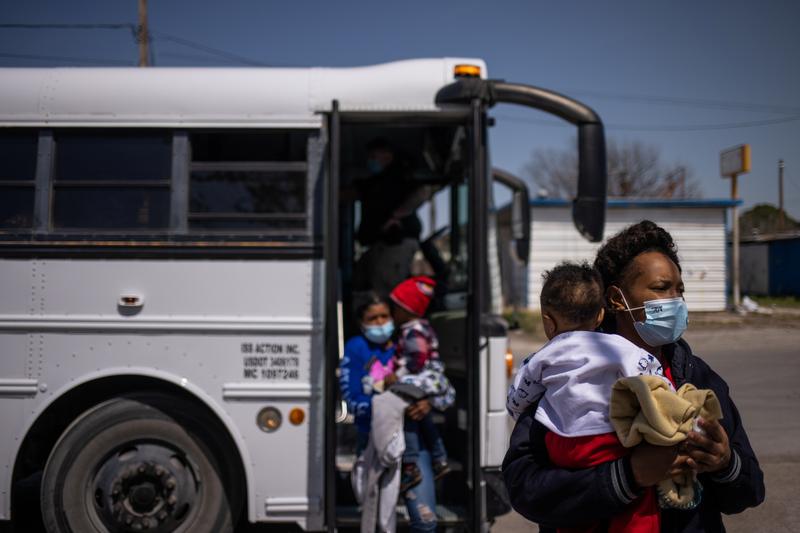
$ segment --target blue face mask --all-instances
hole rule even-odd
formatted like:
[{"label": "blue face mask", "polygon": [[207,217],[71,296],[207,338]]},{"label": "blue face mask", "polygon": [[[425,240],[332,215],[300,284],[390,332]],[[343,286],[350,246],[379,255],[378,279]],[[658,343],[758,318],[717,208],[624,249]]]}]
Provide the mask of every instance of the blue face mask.
[{"label": "blue face mask", "polygon": [[380,174],[384,169],[383,165],[378,160],[374,159],[367,159],[367,168],[370,174],[375,175]]},{"label": "blue face mask", "polygon": [[391,319],[382,325],[362,325],[362,330],[366,338],[371,342],[377,344],[384,344],[390,339],[394,331],[394,324]]},{"label": "blue face mask", "polygon": [[[631,308],[626,309],[631,315],[634,327],[641,339],[650,346],[656,347],[675,342],[680,338],[688,326],[688,310],[685,301],[682,297],[670,298],[645,301],[641,307]],[[632,311],[645,309],[645,321],[635,321]],[[629,306],[624,296],[620,290],[624,303]]]}]

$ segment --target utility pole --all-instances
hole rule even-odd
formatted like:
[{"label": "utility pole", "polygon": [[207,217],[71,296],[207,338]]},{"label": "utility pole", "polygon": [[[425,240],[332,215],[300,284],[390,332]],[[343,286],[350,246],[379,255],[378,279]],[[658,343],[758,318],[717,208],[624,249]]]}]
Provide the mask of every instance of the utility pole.
[{"label": "utility pole", "polygon": [[144,67],[148,66],[149,49],[149,36],[147,20],[147,0],[138,0],[139,25],[137,38],[139,46],[139,67]]},{"label": "utility pole", "polygon": [[740,305],[740,237],[738,211],[736,203],[738,199],[738,175],[735,173],[730,175],[731,183],[731,200],[734,202],[731,209],[732,215],[732,288],[733,306],[734,310],[738,310]]},{"label": "utility pole", "polygon": [[751,154],[749,145],[745,144],[722,151],[720,155],[720,163],[721,175],[731,179],[731,224],[732,252],[731,256],[732,284],[732,304],[733,310],[738,311],[740,306],[740,255],[739,244],[740,236],[737,203],[738,205],[738,175],[750,172],[751,165]]},{"label": "utility pole", "polygon": [[784,218],[783,191],[784,162],[781,158],[778,163],[779,190],[779,230],[783,230],[785,222]]}]

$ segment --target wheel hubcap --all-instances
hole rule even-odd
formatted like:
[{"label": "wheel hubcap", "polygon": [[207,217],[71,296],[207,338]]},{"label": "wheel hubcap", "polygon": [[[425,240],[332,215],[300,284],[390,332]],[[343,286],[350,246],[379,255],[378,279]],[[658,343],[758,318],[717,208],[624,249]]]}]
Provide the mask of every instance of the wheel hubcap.
[{"label": "wheel hubcap", "polygon": [[185,518],[195,505],[200,487],[197,471],[183,454],[167,445],[146,443],[131,446],[117,450],[105,459],[98,470],[91,485],[95,512],[109,531],[132,532],[146,531],[157,533],[173,531]]}]

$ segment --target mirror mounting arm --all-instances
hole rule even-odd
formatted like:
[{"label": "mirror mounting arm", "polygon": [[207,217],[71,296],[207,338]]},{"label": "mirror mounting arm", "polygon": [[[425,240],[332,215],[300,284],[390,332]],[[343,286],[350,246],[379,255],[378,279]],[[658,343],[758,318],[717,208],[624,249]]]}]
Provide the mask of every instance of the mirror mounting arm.
[{"label": "mirror mounting arm", "polygon": [[460,105],[468,104],[477,97],[490,107],[498,103],[512,103],[541,110],[559,117],[578,127],[579,170],[577,195],[573,202],[572,216],[575,226],[585,238],[593,242],[601,241],[604,231],[607,175],[604,127],[600,118],[591,108],[575,100],[555,92],[527,85],[510,83],[500,80],[485,80],[477,78],[466,78],[443,87],[437,94],[435,102],[439,105],[455,104]]}]

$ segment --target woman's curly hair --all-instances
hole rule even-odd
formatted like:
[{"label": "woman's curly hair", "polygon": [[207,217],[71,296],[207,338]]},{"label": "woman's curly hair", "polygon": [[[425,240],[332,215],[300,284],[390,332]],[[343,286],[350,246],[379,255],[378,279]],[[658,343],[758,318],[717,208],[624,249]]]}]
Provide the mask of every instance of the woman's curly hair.
[{"label": "woman's curly hair", "polygon": [[678,266],[679,272],[681,267],[677,254],[677,248],[670,234],[652,221],[645,220],[624,229],[611,238],[598,250],[593,266],[600,272],[605,287],[618,284],[628,267],[635,257],[642,253],[650,251],[658,251],[664,254]]},{"label": "woman's curly hair", "polygon": [[[645,220],[624,229],[612,237],[598,250],[594,265],[602,277],[604,287],[618,285],[625,274],[628,267],[636,256],[644,252],[657,251],[662,253],[675,263],[680,272],[681,268],[677,253],[677,248],[670,234],[652,221]],[[608,332],[616,332],[616,322],[613,313],[607,312],[602,325],[603,329]]]}]

